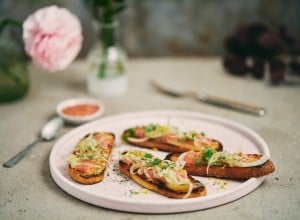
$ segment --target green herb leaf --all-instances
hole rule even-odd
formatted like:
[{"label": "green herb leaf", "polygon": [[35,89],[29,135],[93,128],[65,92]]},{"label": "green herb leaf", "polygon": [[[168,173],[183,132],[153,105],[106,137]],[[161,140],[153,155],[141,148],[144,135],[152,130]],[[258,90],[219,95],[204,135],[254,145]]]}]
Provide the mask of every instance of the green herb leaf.
[{"label": "green herb leaf", "polygon": [[127,141],[128,137],[132,137],[136,134],[135,133],[134,129],[130,128],[132,129],[128,129],[124,134],[122,137],[123,140],[126,141]]},{"label": "green herb leaf", "polygon": [[150,132],[156,129],[157,126],[156,125],[151,123],[152,124],[150,124],[146,126],[145,127],[146,132]]},{"label": "green herb leaf", "polygon": [[211,157],[217,152],[213,149],[211,148],[205,148],[203,156],[203,160],[204,159],[208,161],[212,158]]},{"label": "green herb leaf", "polygon": [[151,158],[154,157],[150,154],[147,153],[143,156],[146,158]]},{"label": "green herb leaf", "polygon": [[147,165],[150,166],[158,166],[162,161],[162,160],[158,158],[154,158],[154,160],[147,162]]},{"label": "green herb leaf", "polygon": [[132,128],[128,130],[128,133],[130,137],[133,137],[135,134],[135,132],[133,128]]}]

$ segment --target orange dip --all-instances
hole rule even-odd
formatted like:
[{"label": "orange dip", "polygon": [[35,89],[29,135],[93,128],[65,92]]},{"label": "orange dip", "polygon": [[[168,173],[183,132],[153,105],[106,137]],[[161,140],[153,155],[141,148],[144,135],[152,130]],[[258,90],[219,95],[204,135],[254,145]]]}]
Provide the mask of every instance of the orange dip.
[{"label": "orange dip", "polygon": [[62,112],[67,115],[72,116],[85,116],[90,115],[98,111],[100,107],[98,105],[92,104],[77,104],[79,105],[70,106],[63,109]]}]

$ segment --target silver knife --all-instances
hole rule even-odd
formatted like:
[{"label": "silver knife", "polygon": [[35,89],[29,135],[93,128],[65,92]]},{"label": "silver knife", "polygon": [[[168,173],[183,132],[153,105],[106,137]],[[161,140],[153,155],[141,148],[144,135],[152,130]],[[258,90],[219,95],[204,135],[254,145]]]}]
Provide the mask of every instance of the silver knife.
[{"label": "silver knife", "polygon": [[249,104],[244,103],[237,101],[211,95],[201,92],[193,91],[179,92],[165,87],[153,80],[149,81],[153,87],[159,91],[167,95],[174,97],[190,97],[202,102],[225,108],[234,110],[258,116],[263,116],[267,113],[265,108]]}]

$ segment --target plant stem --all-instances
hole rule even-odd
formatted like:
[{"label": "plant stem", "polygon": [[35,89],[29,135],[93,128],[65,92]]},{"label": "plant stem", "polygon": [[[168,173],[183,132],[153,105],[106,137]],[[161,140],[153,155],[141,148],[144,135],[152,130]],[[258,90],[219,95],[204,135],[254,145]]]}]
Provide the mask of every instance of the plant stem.
[{"label": "plant stem", "polygon": [[100,35],[101,35],[100,38],[102,40],[104,49],[106,50],[107,49],[110,47],[115,46],[115,38],[116,24],[112,22],[113,23],[105,23],[100,25],[102,25]]},{"label": "plant stem", "polygon": [[99,73],[98,74],[99,78],[105,78],[107,66],[107,61],[105,57],[105,60],[102,61],[99,68]]}]

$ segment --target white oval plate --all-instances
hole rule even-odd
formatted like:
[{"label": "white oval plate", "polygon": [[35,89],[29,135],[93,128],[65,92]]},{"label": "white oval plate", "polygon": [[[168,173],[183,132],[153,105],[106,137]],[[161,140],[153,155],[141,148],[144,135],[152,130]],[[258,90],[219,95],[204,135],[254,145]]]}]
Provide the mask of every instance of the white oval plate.
[{"label": "white oval plate", "polygon": [[[150,111],[124,114],[103,118],[98,120],[81,126],[71,131],[58,140],[51,151],[50,158],[50,169],[52,177],[57,184],[65,191],[75,197],[86,202],[102,207],[129,212],[148,213],[174,213],[191,211],[204,209],[224,204],[235,200],[247,194],[255,189],[264,181],[265,177],[257,178],[253,178],[243,181],[224,180],[213,178],[195,177],[204,183],[207,189],[207,195],[203,197],[184,199],[171,199],[144,189],[127,178],[122,175],[118,170],[118,161],[120,153],[127,149],[132,149],[137,148],[122,142],[121,137],[122,132],[128,128],[149,123],[167,124],[179,127],[180,130],[185,131],[192,130],[205,133],[208,137],[212,137],[222,142],[224,149],[230,152],[242,151],[246,153],[255,153],[264,154],[270,158],[268,146],[260,136],[250,129],[244,126],[232,121],[218,117],[192,112],[180,111],[167,111]],[[116,146],[113,151],[110,166],[103,181],[97,184],[91,185],[84,185],[74,182],[68,174],[66,158],[72,151],[79,140],[89,132],[106,131],[115,133],[116,137]],[[167,153],[140,148],[141,150],[150,151],[163,159]]]}]

